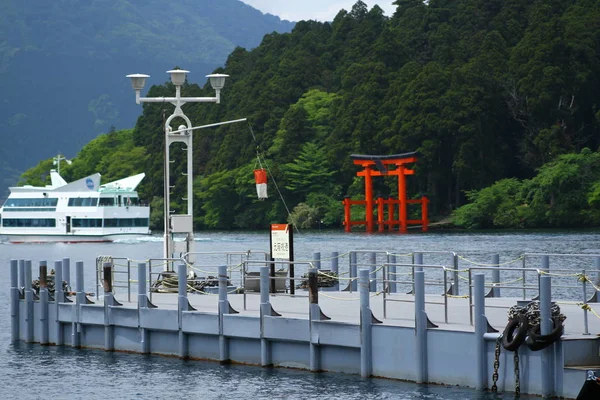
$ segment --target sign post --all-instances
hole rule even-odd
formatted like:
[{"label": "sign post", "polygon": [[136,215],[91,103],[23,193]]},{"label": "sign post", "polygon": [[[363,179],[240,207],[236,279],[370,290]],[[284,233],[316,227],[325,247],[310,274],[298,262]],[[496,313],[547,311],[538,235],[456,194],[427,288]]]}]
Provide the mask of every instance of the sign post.
[{"label": "sign post", "polygon": [[[274,259],[276,258],[288,260],[292,262],[294,261],[293,250],[293,228],[291,224],[271,224],[270,233],[270,246],[271,260],[270,269],[271,283],[270,287],[272,293],[275,293],[275,268]],[[291,262],[289,265],[290,289],[290,294],[295,294],[294,279],[294,266]]]}]

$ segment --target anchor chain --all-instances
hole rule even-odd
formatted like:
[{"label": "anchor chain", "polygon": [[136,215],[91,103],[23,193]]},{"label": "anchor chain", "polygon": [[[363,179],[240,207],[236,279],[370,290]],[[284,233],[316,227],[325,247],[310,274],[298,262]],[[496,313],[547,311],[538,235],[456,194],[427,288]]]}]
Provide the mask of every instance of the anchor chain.
[{"label": "anchor chain", "polygon": [[520,396],[520,377],[519,364],[519,360],[518,349],[514,351],[514,365],[515,385],[515,396],[518,397]]},{"label": "anchor chain", "polygon": [[494,367],[494,371],[492,377],[493,383],[491,389],[492,392],[497,392],[497,388],[498,374],[500,359],[500,348],[502,341],[503,335],[499,335],[499,336],[496,341],[495,352]]}]

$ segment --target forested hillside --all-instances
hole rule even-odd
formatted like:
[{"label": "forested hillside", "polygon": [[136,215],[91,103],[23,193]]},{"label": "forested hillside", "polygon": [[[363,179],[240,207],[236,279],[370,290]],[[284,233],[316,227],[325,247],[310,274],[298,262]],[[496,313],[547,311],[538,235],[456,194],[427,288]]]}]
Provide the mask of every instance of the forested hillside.
[{"label": "forested hillside", "polygon": [[271,15],[266,15],[238,0],[3,0],[0,4],[0,90],[4,99],[0,108],[0,127],[3,143],[0,147],[0,198],[4,197],[8,184],[15,184],[20,173],[45,158],[60,152],[71,158],[88,142],[99,134],[107,132],[112,124],[120,129],[132,127],[140,110],[134,102],[126,74],[143,72],[167,78],[164,72],[177,64],[192,71],[195,77],[202,77],[223,63],[236,46],[250,49],[259,45],[264,35],[273,32],[289,32],[294,24]]},{"label": "forested hillside", "polygon": [[[293,215],[309,225],[308,219],[339,227],[342,216],[341,201],[345,195],[363,197],[363,186],[349,157],[351,153],[390,154],[414,151],[421,153],[415,176],[408,178],[410,195],[428,194],[433,215],[446,215],[469,200],[475,200],[477,191],[508,177],[521,184],[554,165],[578,165],[566,170],[554,169],[514,203],[521,207],[542,187],[546,191],[536,197],[537,212],[552,215],[558,207],[578,207],[589,216],[573,220],[564,215],[543,227],[598,223],[598,166],[585,164],[587,157],[596,157],[600,139],[599,110],[600,2],[591,0],[429,0],[397,0],[397,12],[388,19],[377,5],[370,10],[359,0],[349,12],[341,11],[332,23],[300,21],[290,34],[270,34],[253,50],[235,48],[220,71],[232,75],[222,92],[222,105],[186,105],[184,109],[195,125],[247,117],[251,127],[231,125],[194,134],[196,220],[198,228],[250,228],[285,219],[288,213],[271,184],[271,197],[265,201],[256,200],[252,175],[258,153],[265,158],[290,210],[302,203]],[[158,202],[162,196],[163,108],[169,116],[172,107],[146,104],[132,134],[132,144],[149,155],[132,161],[148,174],[142,193]],[[394,179],[378,179],[376,191],[386,197],[396,192]],[[209,86],[185,85],[184,96],[212,96]],[[169,84],[150,88],[149,96],[173,95],[174,88]],[[185,176],[173,181],[177,198],[183,197]],[[561,186],[563,181],[575,186],[578,194],[557,202],[557,197],[571,193],[572,186]],[[173,158],[184,157],[176,151]]]}]

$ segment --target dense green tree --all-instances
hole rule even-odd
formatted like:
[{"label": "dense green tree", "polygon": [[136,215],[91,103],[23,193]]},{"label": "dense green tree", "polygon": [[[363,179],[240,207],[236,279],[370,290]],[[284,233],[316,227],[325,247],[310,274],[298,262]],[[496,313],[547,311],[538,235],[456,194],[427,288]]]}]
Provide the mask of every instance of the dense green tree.
[{"label": "dense green tree", "polygon": [[[445,215],[467,202],[471,203],[454,214],[463,227],[548,227],[597,224],[600,191],[594,165],[600,140],[600,95],[595,89],[600,82],[600,3],[596,0],[429,0],[397,0],[395,14],[388,19],[377,6],[370,9],[358,0],[350,11],[340,11],[332,22],[300,21],[289,34],[269,33],[255,49],[235,48],[218,72],[232,75],[221,94],[222,104],[186,104],[183,111],[198,125],[247,117],[248,124],[233,124],[194,132],[195,211],[197,228],[251,228],[285,220],[291,215],[311,215],[329,226],[341,225],[341,199],[346,195],[362,199],[365,189],[350,154],[393,154],[417,151],[416,175],[408,178],[409,198],[427,194],[431,201],[430,212],[435,216]],[[64,174],[73,178],[101,170],[108,178],[140,169],[148,174],[141,191],[148,200],[163,197],[164,118],[173,112],[172,104],[145,104],[132,135],[115,132],[85,147]],[[186,206],[175,200],[185,196],[185,150],[173,145],[171,152],[174,208]],[[258,161],[269,168],[270,199],[257,201],[251,169]],[[182,95],[198,97],[214,95],[210,85],[184,84]],[[395,180],[375,179],[375,192],[386,196],[397,192]],[[170,83],[151,87],[148,97],[171,96],[175,90]],[[37,182],[46,178],[44,168],[29,172],[27,179]],[[99,100],[95,108],[107,114]]]}]

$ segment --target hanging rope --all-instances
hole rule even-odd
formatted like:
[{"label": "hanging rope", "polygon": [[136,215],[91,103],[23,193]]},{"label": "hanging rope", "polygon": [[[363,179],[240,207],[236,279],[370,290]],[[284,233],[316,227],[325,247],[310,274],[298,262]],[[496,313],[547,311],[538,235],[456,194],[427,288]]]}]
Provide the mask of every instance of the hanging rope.
[{"label": "hanging rope", "polygon": [[[261,164],[261,160],[260,151],[261,150],[260,146],[253,131],[252,126],[248,122],[248,126],[254,141],[256,145],[256,152],[258,163],[262,169],[262,163],[264,163],[265,167],[270,175],[274,185],[285,208],[289,217],[291,213],[275,180],[274,176],[267,163],[265,158],[263,156]],[[299,233],[298,227],[294,224],[293,226],[297,233]]]}]

